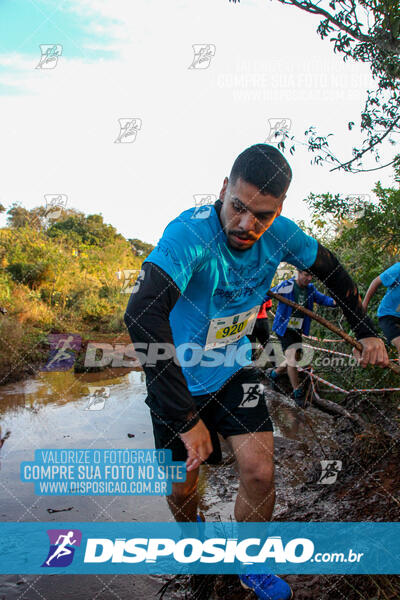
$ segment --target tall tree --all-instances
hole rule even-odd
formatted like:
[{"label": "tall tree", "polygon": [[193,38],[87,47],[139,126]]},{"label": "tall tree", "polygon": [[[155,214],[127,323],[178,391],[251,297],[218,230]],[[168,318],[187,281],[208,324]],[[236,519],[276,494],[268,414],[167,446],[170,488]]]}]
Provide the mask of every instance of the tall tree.
[{"label": "tall tree", "polygon": [[138,239],[128,239],[131,245],[132,250],[135,256],[139,256],[144,258],[143,259],[147,257],[154,248],[154,246],[153,245],[142,241]]},{"label": "tall tree", "polygon": [[[306,200],[312,212],[312,221],[318,237],[324,237],[324,242],[340,255],[344,263],[349,267],[357,282],[364,283],[368,286],[369,282],[392,264],[400,260],[400,185],[384,188],[379,181],[373,190],[379,201],[373,202],[369,196],[363,196],[350,198],[328,193],[324,194],[310,194]],[[396,174],[396,183],[400,181],[400,167]]]},{"label": "tall tree", "polygon": [[[398,0],[297,0],[277,0],[283,4],[291,6],[322,18],[316,30],[322,39],[329,38],[333,45],[334,52],[342,55],[345,62],[349,59],[367,64],[376,85],[374,90],[368,90],[365,104],[360,117],[361,142],[352,149],[352,157],[340,158],[332,151],[328,137],[333,134],[318,135],[316,128],[311,125],[305,133],[309,149],[314,153],[313,163],[321,164],[328,163],[332,170],[340,169],[350,172],[369,171],[400,163],[400,154],[395,153],[388,162],[382,164],[381,156],[382,144],[388,140],[393,145],[400,130],[399,102],[400,98],[400,5]],[[296,140],[283,132],[283,140],[278,144],[283,150],[289,139],[294,150]],[[356,125],[351,120],[348,124],[349,131]],[[365,165],[366,159],[370,159],[369,164]],[[235,3],[241,0],[228,0]]]},{"label": "tall tree", "polygon": [[45,208],[42,206],[29,210],[25,208],[18,203],[13,203],[7,212],[7,225],[13,229],[17,229],[22,227],[29,226],[39,230],[42,226],[42,220],[45,214]]}]

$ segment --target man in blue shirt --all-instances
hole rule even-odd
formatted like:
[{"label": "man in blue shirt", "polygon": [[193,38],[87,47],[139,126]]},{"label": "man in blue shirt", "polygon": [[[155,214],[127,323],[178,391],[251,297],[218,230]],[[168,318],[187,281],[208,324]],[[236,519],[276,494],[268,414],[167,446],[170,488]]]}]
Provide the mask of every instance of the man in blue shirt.
[{"label": "man in blue shirt", "polygon": [[[286,360],[283,364],[269,372],[270,379],[275,382],[279,376],[287,370],[290,381],[293,388],[293,397],[299,406],[304,407],[304,388],[300,386],[296,357],[301,348],[302,340],[302,334],[308,335],[310,331],[311,318],[300,311],[293,308],[279,301],[272,329],[279,337]],[[298,270],[296,276],[281,282],[271,290],[294,302],[312,311],[315,303],[330,307],[337,307],[334,299],[319,292],[311,282],[313,277],[308,271]]]},{"label": "man in blue shirt", "polygon": [[[363,347],[361,365],[373,364],[386,365],[388,360],[383,341],[378,338],[371,321],[364,313],[357,287],[332,253],[302,231],[294,222],[280,215],[292,175],[290,167],[283,155],[273,146],[258,143],[242,152],[235,161],[229,176],[224,179],[219,200],[206,210],[187,209],[168,225],[158,245],[147,258],[128,304],[124,318],[137,355],[145,371],[148,394],[146,402],[150,406],[156,448],[171,448],[173,460],[186,460],[187,478],[185,482],[174,483],[168,503],[176,521],[196,521],[198,504],[197,487],[200,465],[205,461],[218,461],[220,454],[218,434],[226,438],[231,446],[238,464],[240,483],[235,505],[235,518],[239,521],[270,521],[275,501],[272,423],[268,414],[262,381],[263,373],[251,365],[250,345],[247,339],[279,263],[283,261],[308,270],[323,281],[343,311]],[[290,587],[278,577],[267,575],[240,575],[242,583],[253,589],[259,597],[271,600],[288,600],[291,596]]]},{"label": "man in blue shirt", "polygon": [[397,262],[378,276],[372,281],[366,294],[363,303],[364,310],[366,311],[372,297],[381,285],[385,286],[388,289],[379,306],[377,312],[380,325],[386,337],[389,344],[393,344],[396,348],[400,356],[400,262]]}]

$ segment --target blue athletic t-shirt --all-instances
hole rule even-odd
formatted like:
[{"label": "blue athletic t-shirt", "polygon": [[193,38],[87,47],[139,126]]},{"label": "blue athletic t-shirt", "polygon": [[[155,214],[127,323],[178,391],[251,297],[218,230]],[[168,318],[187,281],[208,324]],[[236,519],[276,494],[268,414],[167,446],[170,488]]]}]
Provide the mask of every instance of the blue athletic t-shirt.
[{"label": "blue athletic t-shirt", "polygon": [[382,317],[386,315],[391,315],[400,317],[400,261],[389,268],[380,275],[380,279],[385,287],[389,288],[381,302],[378,308],[378,317]]},{"label": "blue athletic t-shirt", "polygon": [[307,235],[290,219],[279,216],[254,245],[247,250],[241,251],[230,247],[214,206],[187,209],[168,225],[158,244],[145,261],[157,265],[167,273],[180,289],[181,295],[170,314],[170,323],[178,357],[190,391],[194,395],[208,394],[217,390],[239,369],[251,363],[249,341],[246,335],[246,328],[253,324],[260,306],[263,302],[277,268],[281,262],[287,262],[301,269],[308,268],[315,262],[318,244],[315,239]]}]

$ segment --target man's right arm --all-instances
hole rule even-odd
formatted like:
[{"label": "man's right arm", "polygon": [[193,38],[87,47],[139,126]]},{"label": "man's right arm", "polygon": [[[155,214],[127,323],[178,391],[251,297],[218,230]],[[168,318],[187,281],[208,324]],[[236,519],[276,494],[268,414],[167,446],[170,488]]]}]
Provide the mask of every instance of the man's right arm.
[{"label": "man's right arm", "polygon": [[168,274],[154,263],[145,262],[142,269],[144,274],[135,292],[131,295],[124,318],[133,344],[156,344],[152,347],[157,351],[157,345],[170,349],[170,353],[150,364],[148,360],[141,362],[145,373],[150,407],[157,417],[167,424],[171,431],[179,434],[188,452],[188,458],[186,464],[188,472],[195,469],[212,453],[212,445],[209,432],[198,415],[181,368],[177,359],[169,319],[169,315],[180,296],[180,290]]},{"label": "man's right arm", "polygon": [[[152,409],[159,418],[174,421],[176,431],[183,432],[196,424],[199,419],[183,373],[176,357],[172,333],[169,321],[169,315],[180,296],[180,292],[175,283],[163,269],[150,262],[145,262],[142,268],[144,275],[135,291],[131,295],[124,317],[133,344],[142,344],[138,347],[141,351],[144,343],[147,349],[153,344],[154,357],[158,355],[157,348],[169,348],[170,352],[165,354],[165,359],[161,355],[152,365],[148,359],[141,363],[146,376],[147,387]],[[150,359],[150,352],[146,355]]]}]

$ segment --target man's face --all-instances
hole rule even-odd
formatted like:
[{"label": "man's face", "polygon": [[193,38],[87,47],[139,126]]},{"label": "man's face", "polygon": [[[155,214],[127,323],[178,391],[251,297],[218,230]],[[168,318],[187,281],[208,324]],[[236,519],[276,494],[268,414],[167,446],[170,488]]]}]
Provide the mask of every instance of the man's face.
[{"label": "man's face", "polygon": [[297,282],[300,287],[307,287],[312,280],[312,275],[308,273],[305,271],[298,271],[297,276]]},{"label": "man's face", "polygon": [[257,187],[238,178],[234,185],[230,184],[228,178],[225,178],[220,194],[220,198],[223,203],[220,214],[222,225],[230,246],[237,250],[246,250],[252,247],[253,245],[272,224],[276,217],[280,215],[284,198],[287,196],[285,192],[278,198],[269,194],[263,195]]}]

